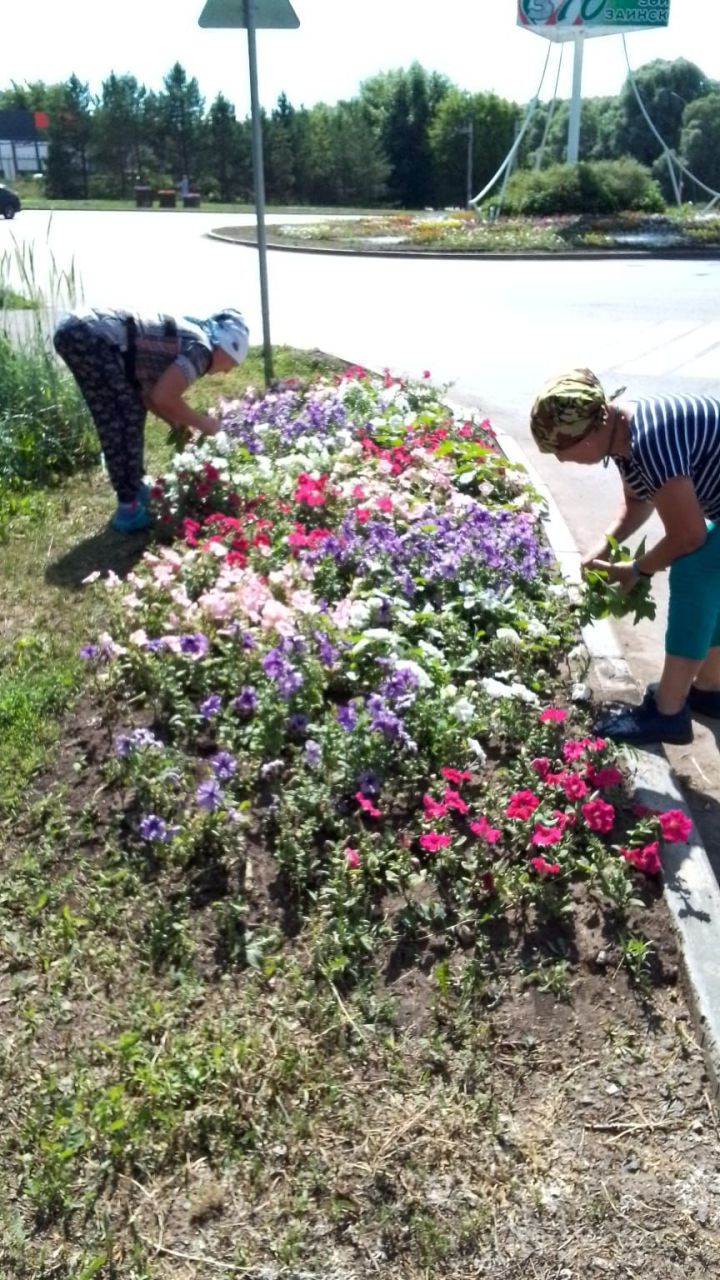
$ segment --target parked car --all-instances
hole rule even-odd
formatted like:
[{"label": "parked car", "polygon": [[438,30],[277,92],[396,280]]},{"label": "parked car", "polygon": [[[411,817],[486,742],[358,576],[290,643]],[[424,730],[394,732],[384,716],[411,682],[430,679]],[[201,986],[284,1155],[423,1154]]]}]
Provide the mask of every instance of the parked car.
[{"label": "parked car", "polygon": [[21,203],[20,198],[15,191],[0,182],[0,215],[6,219],[12,219],[21,208]]}]

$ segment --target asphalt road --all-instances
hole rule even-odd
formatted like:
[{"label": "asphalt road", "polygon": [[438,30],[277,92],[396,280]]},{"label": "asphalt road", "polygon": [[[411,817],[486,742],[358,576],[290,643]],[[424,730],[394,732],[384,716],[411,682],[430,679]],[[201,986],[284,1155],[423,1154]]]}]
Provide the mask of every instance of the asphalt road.
[{"label": "asphalt road", "polygon": [[[553,492],[581,548],[589,546],[605,528],[619,488],[614,472],[559,464],[536,454],[528,436],[527,411],[536,388],[552,372],[572,364],[590,365],[603,379],[609,391],[626,384],[629,397],[655,390],[720,391],[720,260],[656,260],[552,261],[379,259],[271,253],[268,260],[273,341],[323,349],[365,365],[418,375],[428,368],[436,381],[450,383],[453,398],[477,404],[497,423],[524,443]],[[247,315],[255,341],[262,340],[256,251],[206,238],[217,225],[252,225],[252,216],[204,213],[120,212],[23,212],[14,222],[0,224],[0,249],[23,252],[38,281],[72,268],[88,304],[204,314],[225,305],[238,305]],[[633,631],[635,665],[641,678],[655,670],[661,653],[661,623]]]}]

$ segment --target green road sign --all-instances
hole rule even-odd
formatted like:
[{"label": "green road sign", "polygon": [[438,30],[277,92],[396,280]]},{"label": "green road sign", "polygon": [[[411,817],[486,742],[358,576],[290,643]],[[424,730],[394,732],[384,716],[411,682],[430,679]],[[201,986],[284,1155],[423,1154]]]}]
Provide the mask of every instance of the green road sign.
[{"label": "green road sign", "polygon": [[614,34],[622,32],[646,30],[668,27],[671,0],[518,0],[518,24],[546,38],[557,40],[566,40],[580,34],[588,36]]}]

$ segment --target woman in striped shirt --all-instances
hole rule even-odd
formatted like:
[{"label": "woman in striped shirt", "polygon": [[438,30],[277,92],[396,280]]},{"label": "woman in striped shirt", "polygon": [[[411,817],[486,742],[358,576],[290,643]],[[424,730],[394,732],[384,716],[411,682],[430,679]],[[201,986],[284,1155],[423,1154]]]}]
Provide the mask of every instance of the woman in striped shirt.
[{"label": "woman in striped shirt", "polygon": [[[634,408],[608,398],[595,375],[586,369],[576,369],[549,381],[539,394],[531,411],[531,431],[540,450],[564,460],[589,465],[614,460],[621,474],[623,493],[620,509],[602,542],[584,559],[583,566],[606,570],[609,579],[629,591],[637,580],[670,569],[670,597],[665,645],[666,655],[660,682],[649,686],[642,704],[610,714],[597,728],[604,736],[637,744],[655,742],[687,743],[692,740],[691,710],[720,719],[720,400],[710,397],[670,396],[638,400]],[[655,509],[664,525],[664,536],[638,559],[615,565],[608,563],[609,536],[623,542],[643,525]]]}]

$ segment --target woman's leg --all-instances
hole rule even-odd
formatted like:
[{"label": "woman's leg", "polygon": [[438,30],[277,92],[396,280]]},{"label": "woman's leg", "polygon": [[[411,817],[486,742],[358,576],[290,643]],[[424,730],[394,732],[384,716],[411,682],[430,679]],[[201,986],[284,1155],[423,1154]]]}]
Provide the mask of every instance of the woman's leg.
[{"label": "woman's leg", "polygon": [[127,379],[122,352],[95,333],[92,320],[71,317],[59,326],[54,339],[55,347],[75,377],[92,416],[103,452],[110,480],[120,503],[129,505],[136,499],[144,470],[144,431],[146,412],[140,393]]},{"label": "woman's leg", "polygon": [[[670,568],[670,599],[666,637],[666,658],[662,676],[655,695],[656,705],[661,714],[676,714],[684,704],[694,680],[699,677],[702,687],[720,687],[720,524],[709,527],[706,543],[697,551],[676,561]],[[707,684],[717,678],[717,685]]]},{"label": "woman's leg", "polygon": [[695,688],[705,691],[720,692],[720,635],[715,638],[706,658],[697,675],[694,682]]}]

